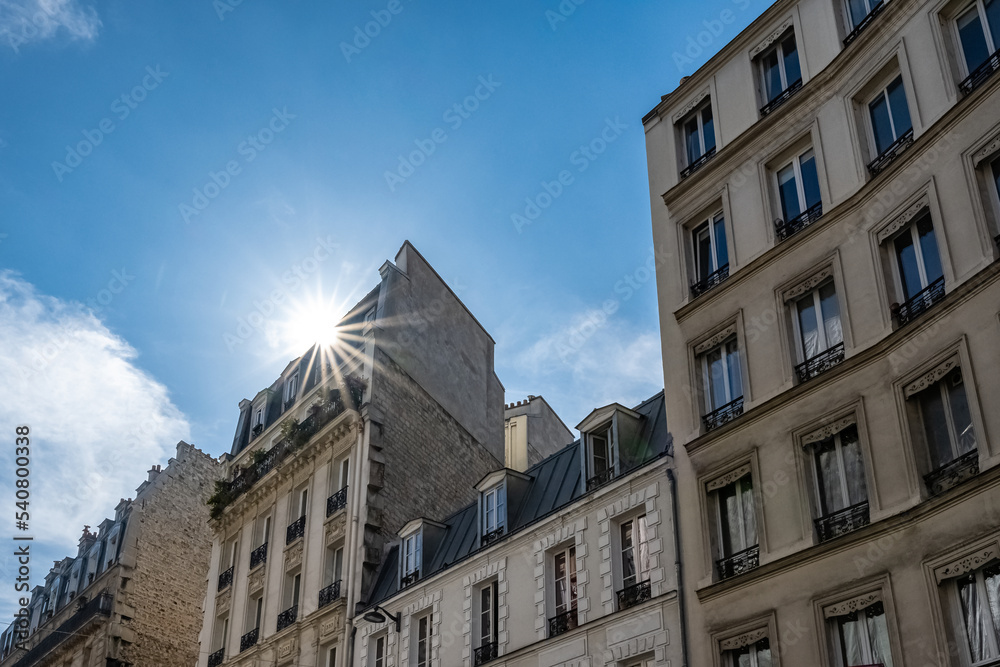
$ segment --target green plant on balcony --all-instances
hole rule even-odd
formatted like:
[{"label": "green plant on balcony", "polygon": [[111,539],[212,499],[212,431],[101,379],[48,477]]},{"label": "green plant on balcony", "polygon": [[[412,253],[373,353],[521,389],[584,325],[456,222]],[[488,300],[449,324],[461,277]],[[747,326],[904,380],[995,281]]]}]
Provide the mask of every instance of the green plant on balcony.
[{"label": "green plant on balcony", "polygon": [[231,490],[231,486],[229,482],[225,480],[216,480],[214,483],[214,492],[208,499],[207,504],[210,509],[210,515],[212,519],[218,519],[222,514],[224,510],[234,499],[234,495]]}]

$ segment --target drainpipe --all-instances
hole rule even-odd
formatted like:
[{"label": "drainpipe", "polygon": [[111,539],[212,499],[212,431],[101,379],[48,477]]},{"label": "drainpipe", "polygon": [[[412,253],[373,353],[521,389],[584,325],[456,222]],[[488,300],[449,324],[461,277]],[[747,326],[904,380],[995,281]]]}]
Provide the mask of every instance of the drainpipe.
[{"label": "drainpipe", "polygon": [[667,468],[667,476],[670,484],[672,508],[673,528],[675,555],[675,575],[677,580],[678,600],[680,611],[680,624],[682,647],[682,667],[688,667],[688,643],[686,619],[687,613],[685,602],[683,574],[681,558],[678,513],[678,499],[674,472],[672,468]]}]

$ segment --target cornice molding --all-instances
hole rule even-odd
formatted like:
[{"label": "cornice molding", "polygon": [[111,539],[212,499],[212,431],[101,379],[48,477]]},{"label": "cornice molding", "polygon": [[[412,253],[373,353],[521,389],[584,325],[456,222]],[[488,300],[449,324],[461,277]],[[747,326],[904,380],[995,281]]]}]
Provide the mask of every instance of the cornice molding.
[{"label": "cornice molding", "polygon": [[828,619],[853,613],[879,602],[883,599],[881,591],[874,591],[845,600],[828,606],[823,609],[824,617]]},{"label": "cornice molding", "polygon": [[916,380],[906,385],[904,392],[905,398],[909,398],[913,395],[920,392],[938,382],[953,369],[959,366],[959,356],[955,354],[929,371],[925,372]]},{"label": "cornice molding", "polygon": [[893,235],[911,222],[915,217],[919,215],[924,211],[929,209],[929,194],[925,192],[918,200],[909,206],[909,207],[878,230],[876,237],[879,244],[883,243],[886,239]]},{"label": "cornice molding", "polygon": [[706,491],[711,492],[729,485],[734,482],[751,473],[751,465],[747,463],[736,468],[720,476],[713,479],[706,484]]},{"label": "cornice molding", "polygon": [[768,628],[760,628],[732,637],[720,641],[719,646],[720,650],[724,651],[739,649],[754,644],[762,639],[768,638]]},{"label": "cornice molding", "polygon": [[813,431],[802,437],[802,444],[805,445],[823,441],[848,427],[857,423],[857,417],[854,413],[836,420],[818,429]]},{"label": "cornice molding", "polygon": [[793,21],[790,16],[784,21],[760,42],[750,50],[749,55],[751,59],[755,58],[766,49],[768,48],[783,35],[792,28]]}]

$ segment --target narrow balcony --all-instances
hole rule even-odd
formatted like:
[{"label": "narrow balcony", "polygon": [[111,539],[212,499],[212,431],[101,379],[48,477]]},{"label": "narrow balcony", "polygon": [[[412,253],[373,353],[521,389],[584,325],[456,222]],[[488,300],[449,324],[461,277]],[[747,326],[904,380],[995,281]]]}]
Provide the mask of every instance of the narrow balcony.
[{"label": "narrow balcony", "polygon": [[822,203],[820,202],[808,208],[797,216],[787,221],[780,219],[775,220],[775,232],[779,243],[787,239],[813,223],[822,217],[823,212]]},{"label": "narrow balcony", "polygon": [[419,580],[420,576],[419,570],[415,570],[401,577],[400,582],[400,589],[407,587],[413,584]]},{"label": "narrow balcony", "polygon": [[277,620],[277,631],[281,631],[295,622],[297,617],[298,605],[294,605],[279,614]]},{"label": "narrow balcony", "polygon": [[329,517],[337,511],[346,507],[348,487],[345,487],[328,497],[326,505],[326,516]]},{"label": "narrow balcony", "polygon": [[498,656],[498,642],[493,641],[484,643],[474,651],[473,662],[474,667],[477,667],[491,661],[496,659]]},{"label": "narrow balcony", "polygon": [[319,591],[318,608],[323,608],[341,598],[341,580],[337,580]]},{"label": "narrow balcony", "polygon": [[240,652],[245,651],[258,643],[259,637],[259,627],[258,627],[241,636],[240,645]]},{"label": "narrow balcony", "polygon": [[651,599],[651,584],[649,580],[645,580],[628,586],[617,592],[618,609],[623,610],[638,605]]},{"label": "narrow balcony", "polygon": [[759,546],[755,545],[725,558],[721,559],[716,562],[717,569],[720,579],[726,579],[743,574],[752,570],[759,566]]},{"label": "narrow balcony", "polygon": [[262,433],[263,429],[263,424],[256,424],[251,431],[253,437],[257,437]]},{"label": "narrow balcony", "polygon": [[915,319],[945,297],[945,287],[944,278],[941,277],[916,294],[911,299],[891,310],[895,316],[900,326],[904,326]]},{"label": "narrow balcony", "polygon": [[496,529],[489,531],[481,536],[481,540],[480,545],[482,549],[497,541],[505,534],[505,526],[498,526]]},{"label": "narrow balcony", "polygon": [[217,667],[223,663],[224,659],[224,648],[222,648],[209,655],[207,665],[207,667]]},{"label": "narrow balcony", "polygon": [[796,93],[800,90],[803,84],[802,79],[800,78],[792,83],[781,93],[771,100],[760,109],[760,113],[762,117],[767,115],[782,105]]},{"label": "narrow balcony", "polygon": [[578,621],[577,610],[575,607],[548,619],[548,625],[549,637],[554,637],[574,629],[578,627]]},{"label": "narrow balcony", "polygon": [[862,502],[819,518],[814,521],[820,542],[831,540],[868,525],[870,521],[868,500]]},{"label": "narrow balcony", "polygon": [[716,152],[716,148],[714,147],[707,151],[701,156],[685,168],[680,173],[680,178],[682,179],[686,178],[706,164],[709,160],[715,156]]},{"label": "narrow balcony", "polygon": [[615,476],[615,472],[613,468],[609,468],[601,472],[587,480],[586,487],[588,492],[598,488],[608,483],[613,480]]},{"label": "narrow balcony", "polygon": [[884,9],[887,1],[879,1],[854,29],[847,35],[843,41],[845,47],[854,41],[863,31],[869,27],[874,20]]},{"label": "narrow balcony", "polygon": [[258,566],[266,562],[267,557],[268,543],[265,542],[251,552],[250,557],[250,569],[252,570]]},{"label": "narrow balcony", "polygon": [[286,545],[291,543],[304,536],[306,519],[306,516],[301,516],[287,527],[286,532]]},{"label": "narrow balcony", "polygon": [[[101,592],[89,601],[83,595],[78,599],[76,612],[55,629],[48,628],[48,634],[23,655],[16,663],[17,667],[30,667],[37,664],[45,664],[47,656],[66,641],[79,633],[92,622],[101,620],[101,617],[111,617],[114,601],[113,595],[108,592]],[[35,633],[44,633],[47,628],[43,625]]]},{"label": "narrow balcony", "polygon": [[218,586],[217,590],[221,591],[228,587],[232,584],[234,571],[234,566],[231,566],[230,568],[220,574],[218,580]]},{"label": "narrow balcony", "polygon": [[1000,48],[992,54],[966,78],[958,85],[963,95],[968,95],[988,80],[1000,67]]},{"label": "narrow balcony", "polygon": [[707,433],[735,419],[743,414],[743,404],[744,400],[742,396],[726,404],[707,414],[702,416],[703,425]]},{"label": "narrow balcony", "polygon": [[845,355],[845,344],[842,342],[814,356],[794,368],[800,384],[818,376],[843,362]]},{"label": "narrow balcony", "polygon": [[891,144],[877,157],[866,166],[873,178],[883,171],[894,161],[913,143],[914,139],[913,130],[911,129],[902,135]]},{"label": "narrow balcony", "polygon": [[691,292],[692,298],[696,298],[716,287],[726,280],[729,276],[729,265],[725,264],[717,270],[704,278],[691,284]]},{"label": "narrow balcony", "polygon": [[972,450],[924,476],[925,482],[931,495],[938,495],[979,474],[979,461],[978,450]]}]

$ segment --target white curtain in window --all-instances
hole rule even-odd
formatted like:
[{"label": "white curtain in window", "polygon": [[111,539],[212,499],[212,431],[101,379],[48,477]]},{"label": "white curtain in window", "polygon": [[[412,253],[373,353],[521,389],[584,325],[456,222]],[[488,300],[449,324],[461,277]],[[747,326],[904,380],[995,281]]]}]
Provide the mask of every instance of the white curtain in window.
[{"label": "white curtain in window", "polygon": [[975,575],[971,575],[959,581],[958,587],[962,610],[963,619],[969,644],[970,652],[973,663],[978,663],[990,657],[987,636],[986,620],[983,615],[976,583]]},{"label": "white curtain in window", "polygon": [[743,524],[745,528],[746,541],[742,548],[747,548],[757,544],[756,522],[755,509],[752,485],[749,477],[744,477],[740,482],[740,486],[742,498],[743,514]]}]

